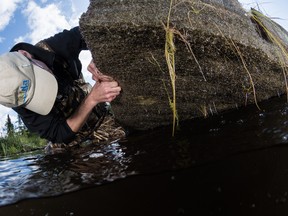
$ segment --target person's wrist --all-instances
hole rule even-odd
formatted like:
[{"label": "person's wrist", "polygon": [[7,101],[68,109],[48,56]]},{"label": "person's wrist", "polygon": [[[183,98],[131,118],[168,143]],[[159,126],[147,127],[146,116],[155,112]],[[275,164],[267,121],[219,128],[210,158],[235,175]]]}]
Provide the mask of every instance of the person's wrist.
[{"label": "person's wrist", "polygon": [[84,101],[84,102],[87,106],[92,107],[96,106],[99,102],[96,102],[98,101],[94,99],[91,95],[92,94],[88,94]]}]

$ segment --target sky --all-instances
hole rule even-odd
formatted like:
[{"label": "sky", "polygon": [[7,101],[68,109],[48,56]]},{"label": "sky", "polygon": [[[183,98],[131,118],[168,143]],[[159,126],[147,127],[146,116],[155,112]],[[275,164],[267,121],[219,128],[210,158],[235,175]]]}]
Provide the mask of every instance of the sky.
[{"label": "sky", "polygon": [[[25,42],[34,44],[41,40],[51,36],[66,29],[69,29],[78,25],[79,19],[82,13],[86,11],[89,5],[89,0],[0,0],[0,55],[10,50],[16,42]],[[251,8],[254,8],[259,10],[267,16],[272,18],[288,31],[288,14],[286,11],[288,7],[288,0],[238,0],[247,11]],[[13,123],[17,118],[16,113],[9,108],[0,105],[0,137],[3,133],[3,130],[8,113]],[[83,67],[83,73],[86,80],[92,83],[93,82],[86,69],[91,59],[91,55],[89,51],[82,51],[80,57]]]}]

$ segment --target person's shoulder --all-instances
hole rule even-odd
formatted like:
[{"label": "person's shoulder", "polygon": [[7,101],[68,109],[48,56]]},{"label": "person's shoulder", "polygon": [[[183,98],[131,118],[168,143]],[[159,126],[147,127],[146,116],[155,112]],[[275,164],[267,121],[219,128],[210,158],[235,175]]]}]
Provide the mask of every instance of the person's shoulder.
[{"label": "person's shoulder", "polygon": [[19,107],[14,107],[12,108],[16,113],[20,115],[20,116],[25,118],[29,116],[29,117],[33,116],[37,116],[40,115],[36,113],[29,110],[22,106],[17,106]]},{"label": "person's shoulder", "polygon": [[79,26],[73,26],[75,27],[71,27],[70,29],[63,29],[63,31],[58,33],[60,33],[60,34],[64,32],[80,32]]},{"label": "person's shoulder", "polygon": [[69,31],[77,34],[80,34],[80,30],[79,26],[74,26],[76,27],[71,28]]}]

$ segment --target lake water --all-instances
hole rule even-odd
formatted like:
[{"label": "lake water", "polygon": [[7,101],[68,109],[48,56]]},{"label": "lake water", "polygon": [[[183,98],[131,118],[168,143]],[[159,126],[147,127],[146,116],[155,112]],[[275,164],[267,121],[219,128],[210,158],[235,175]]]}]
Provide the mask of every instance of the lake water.
[{"label": "lake water", "polygon": [[282,215],[288,213],[288,107],[285,96],[273,98],[260,104],[261,111],[253,105],[205,118],[201,118],[181,123],[180,128],[175,137],[171,137],[172,130],[171,126],[164,127],[149,131],[141,132],[135,132],[129,135],[126,141],[95,145],[89,145],[69,151],[60,153],[47,155],[42,151],[33,152],[11,158],[1,158],[0,166],[0,215],[81,215],[96,215],[95,211],[100,215],[106,215],[122,213],[128,215],[194,215],[196,211],[200,215]]}]

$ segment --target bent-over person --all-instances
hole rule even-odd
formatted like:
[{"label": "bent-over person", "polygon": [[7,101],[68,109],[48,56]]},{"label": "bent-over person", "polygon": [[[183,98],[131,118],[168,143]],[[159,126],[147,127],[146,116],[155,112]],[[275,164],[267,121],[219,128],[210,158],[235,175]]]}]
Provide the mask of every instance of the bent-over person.
[{"label": "bent-over person", "polygon": [[42,138],[46,139],[51,142],[47,147],[62,147],[73,146],[88,139],[95,143],[101,141],[111,141],[125,137],[125,132],[123,128],[115,122],[109,104],[121,93],[121,88],[118,83],[112,78],[101,73],[97,68],[92,60],[88,66],[88,71],[92,73],[92,78],[97,82],[92,86],[84,81],[82,71],[82,66],[78,56],[82,50],[88,50],[87,46],[80,32],[79,27],[75,27],[62,32],[41,41],[35,45],[24,43],[18,43],[7,53],[0,56],[0,104],[11,108],[18,113],[23,122],[30,132],[36,133]]}]

